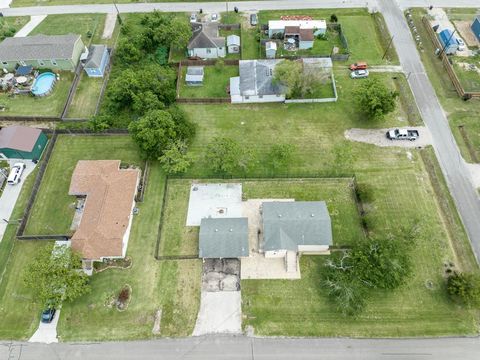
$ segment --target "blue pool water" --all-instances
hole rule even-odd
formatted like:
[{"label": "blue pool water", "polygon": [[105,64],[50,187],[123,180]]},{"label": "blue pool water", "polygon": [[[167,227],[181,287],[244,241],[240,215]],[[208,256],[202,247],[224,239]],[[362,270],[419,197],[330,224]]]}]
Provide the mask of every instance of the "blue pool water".
[{"label": "blue pool water", "polygon": [[52,89],[56,79],[56,75],[54,73],[50,72],[46,72],[41,74],[36,78],[31,90],[32,94],[36,96],[43,96],[48,94]]}]

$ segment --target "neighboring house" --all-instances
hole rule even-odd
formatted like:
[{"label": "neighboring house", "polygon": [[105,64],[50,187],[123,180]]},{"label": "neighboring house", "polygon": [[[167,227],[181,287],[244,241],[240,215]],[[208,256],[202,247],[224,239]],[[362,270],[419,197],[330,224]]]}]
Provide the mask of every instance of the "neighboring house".
[{"label": "neighboring house", "polygon": [[187,47],[189,57],[197,57],[209,59],[213,59],[226,56],[225,37],[220,37],[219,34],[218,23],[214,22],[209,22],[205,23],[192,23],[192,36]]},{"label": "neighboring house", "polygon": [[26,66],[30,65],[36,68],[46,68],[54,70],[63,70],[74,71],[85,48],[80,35],[69,34],[67,35],[39,35],[23,37],[11,37],[6,39],[0,43],[0,66],[10,71],[14,71],[18,65]]},{"label": "neighboring house", "polygon": [[248,218],[202,218],[199,233],[199,257],[204,259],[207,258],[232,258],[249,257],[248,227]]},{"label": "neighboring house", "polygon": [[301,30],[310,30],[314,36],[325,34],[327,29],[327,25],[325,20],[272,20],[268,22],[268,34],[269,38],[276,37],[284,37],[287,27],[297,27]]},{"label": "neighboring house", "polygon": [[471,26],[471,29],[478,41],[480,42],[480,15],[477,15],[474,19],[474,20]]},{"label": "neighboring house", "polygon": [[85,71],[89,77],[103,77],[105,73],[105,70],[109,62],[109,53],[106,45],[92,45],[89,49],[89,54],[84,66]]},{"label": "neighboring house", "polygon": [[305,49],[309,49],[313,48],[314,40],[314,34],[313,29],[308,29],[300,28],[300,26],[286,26],[284,32],[284,39],[294,39],[300,50]]},{"label": "neighboring house", "polygon": [[71,245],[73,250],[80,253],[82,257],[84,271],[88,274],[92,274],[94,261],[101,261],[106,258],[124,258],[126,254],[132,221],[136,195],[141,173],[138,169],[120,169],[120,160],[108,160],[86,161],[82,160],[77,163],[73,173],[69,191],[69,195],[85,198],[79,225],[71,239]]},{"label": "neighboring house", "polygon": [[227,37],[227,45],[228,53],[231,54],[236,54],[240,53],[240,37],[237,35],[230,35],[228,36]]},{"label": "neighboring house", "polygon": [[298,202],[264,202],[262,205],[263,229],[263,241],[262,248],[266,258],[273,257],[283,257],[286,261],[287,272],[293,272],[297,271],[297,258],[298,254],[317,254],[328,253],[329,249],[332,244],[332,230],[331,221],[325,201],[300,201]]},{"label": "neighboring house", "polygon": [[269,41],[265,43],[265,48],[266,58],[269,59],[274,59],[276,55],[277,47],[277,46],[276,42],[272,41]]},{"label": "neighboring house", "polygon": [[28,159],[35,160],[39,160],[48,141],[47,137],[40,129],[24,126],[9,126],[0,129],[0,159],[3,158]]},{"label": "neighboring house", "polygon": [[187,85],[192,86],[199,86],[203,85],[204,73],[204,67],[202,66],[188,66],[187,68],[185,80]]},{"label": "neighboring house", "polygon": [[232,103],[248,103],[271,102],[281,102],[285,101],[285,88],[279,84],[274,84],[273,79],[274,68],[283,59],[267,59],[265,60],[240,60],[239,65],[239,77],[230,78],[230,94]]},{"label": "neighboring house", "polygon": [[448,55],[451,55],[456,53],[458,49],[459,44],[458,46],[457,40],[453,33],[450,29],[444,29],[438,34],[440,42],[443,47],[443,51]]}]

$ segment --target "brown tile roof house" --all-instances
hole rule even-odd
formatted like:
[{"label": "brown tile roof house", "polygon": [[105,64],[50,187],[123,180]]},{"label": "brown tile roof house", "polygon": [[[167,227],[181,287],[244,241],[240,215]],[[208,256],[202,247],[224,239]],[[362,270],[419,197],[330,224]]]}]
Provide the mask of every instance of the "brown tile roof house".
[{"label": "brown tile roof house", "polygon": [[140,169],[120,169],[120,160],[108,160],[86,161],[82,160],[77,163],[73,173],[69,191],[69,195],[86,196],[84,210],[79,227],[71,239],[72,249],[80,253],[84,259],[97,260],[104,258],[125,256],[136,192],[140,176]]}]

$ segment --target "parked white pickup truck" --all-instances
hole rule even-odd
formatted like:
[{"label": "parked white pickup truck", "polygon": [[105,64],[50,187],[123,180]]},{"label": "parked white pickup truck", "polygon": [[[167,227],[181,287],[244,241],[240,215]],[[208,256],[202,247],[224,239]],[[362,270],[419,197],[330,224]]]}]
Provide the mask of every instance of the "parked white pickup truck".
[{"label": "parked white pickup truck", "polygon": [[413,141],[418,139],[419,137],[419,133],[417,130],[399,129],[393,129],[395,130],[391,130],[386,133],[386,137],[391,140],[408,140]]}]

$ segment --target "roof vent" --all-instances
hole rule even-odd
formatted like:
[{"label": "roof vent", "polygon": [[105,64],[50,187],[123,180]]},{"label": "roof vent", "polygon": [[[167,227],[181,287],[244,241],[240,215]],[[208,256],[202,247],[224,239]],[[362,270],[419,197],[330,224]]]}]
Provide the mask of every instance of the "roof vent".
[{"label": "roof vent", "polygon": [[233,232],[233,229],[231,228],[228,230],[231,232]]},{"label": "roof vent", "polygon": [[280,214],[278,214],[278,217],[281,218],[283,216]]},{"label": "roof vent", "polygon": [[218,229],[215,229],[215,232],[218,232]]},{"label": "roof vent", "polygon": [[313,213],[312,212],[311,217],[314,217],[316,215]]}]

